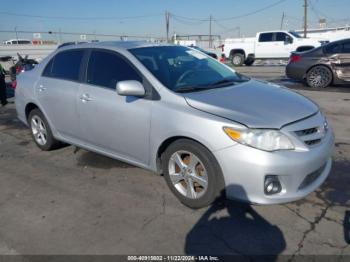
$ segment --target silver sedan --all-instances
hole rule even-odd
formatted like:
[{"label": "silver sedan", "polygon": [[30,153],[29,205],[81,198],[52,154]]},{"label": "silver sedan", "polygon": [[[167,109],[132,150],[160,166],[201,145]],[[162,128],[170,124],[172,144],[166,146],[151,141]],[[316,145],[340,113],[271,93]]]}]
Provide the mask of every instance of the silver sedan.
[{"label": "silver sedan", "polygon": [[62,141],[163,174],[170,189],[181,202],[192,208],[199,208],[208,205],[223,195],[227,198],[262,204],[282,203],[297,200],[304,197],[321,185],[330,173],[333,142],[333,132],[316,104],[303,96],[276,85],[251,79],[238,73],[203,53],[186,47],[167,45],[159,45],[141,42],[104,42],[66,46],[58,49],[35,68],[19,76],[16,91],[16,107],[19,119],[29,126],[35,143],[43,150],[55,149]]}]

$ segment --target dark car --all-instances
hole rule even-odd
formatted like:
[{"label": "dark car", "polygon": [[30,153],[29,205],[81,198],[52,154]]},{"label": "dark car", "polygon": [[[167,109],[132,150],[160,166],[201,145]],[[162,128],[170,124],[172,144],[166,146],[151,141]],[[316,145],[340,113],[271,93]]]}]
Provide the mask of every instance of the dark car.
[{"label": "dark car", "polygon": [[350,84],[350,39],[344,39],[346,40],[335,41],[314,49],[305,52],[293,53],[290,57],[286,70],[287,77],[298,80],[305,80],[308,86],[315,88],[324,88],[332,84]]},{"label": "dark car", "polygon": [[218,59],[217,53],[216,55],[214,52],[212,52],[208,51],[201,48],[197,46],[190,46],[190,47],[202,52],[203,53],[204,53],[209,56],[214,57],[212,58]]}]

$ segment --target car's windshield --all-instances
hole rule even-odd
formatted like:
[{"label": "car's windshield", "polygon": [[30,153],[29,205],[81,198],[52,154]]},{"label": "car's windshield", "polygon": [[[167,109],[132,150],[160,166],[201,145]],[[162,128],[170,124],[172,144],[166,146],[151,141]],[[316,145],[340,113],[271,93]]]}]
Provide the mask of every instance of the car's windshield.
[{"label": "car's windshield", "polygon": [[301,38],[301,37],[297,32],[293,31],[289,31],[289,33],[293,35],[293,36],[297,38]]},{"label": "car's windshield", "polygon": [[222,87],[233,84],[237,82],[243,82],[250,79],[239,74],[201,52],[181,46],[158,46],[156,47],[147,47],[130,49],[129,51],[166,87],[175,92],[190,92]]}]

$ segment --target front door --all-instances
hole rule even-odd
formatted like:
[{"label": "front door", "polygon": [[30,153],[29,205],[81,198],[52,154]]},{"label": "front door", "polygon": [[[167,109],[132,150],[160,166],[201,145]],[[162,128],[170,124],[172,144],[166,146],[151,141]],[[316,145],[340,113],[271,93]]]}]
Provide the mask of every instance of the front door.
[{"label": "front door", "polygon": [[328,44],[324,49],[324,51],[327,56],[327,60],[335,71],[336,74],[339,79],[345,81],[350,81],[350,43],[349,39],[344,41],[339,41],[332,43]]},{"label": "front door", "polygon": [[337,54],[337,63],[334,65],[336,69],[336,72],[338,76],[338,78],[344,81],[350,81],[350,41],[344,41],[342,45],[342,49],[341,53]]},{"label": "front door", "polygon": [[151,111],[152,101],[147,99],[141,98],[122,96],[118,95],[116,91],[116,82],[126,80],[135,80],[143,82],[143,78],[125,58],[115,52],[98,49],[91,50],[86,75],[86,83],[81,86],[79,92],[78,109],[81,129],[84,142],[100,150],[143,164],[148,164],[149,160],[149,142]]}]

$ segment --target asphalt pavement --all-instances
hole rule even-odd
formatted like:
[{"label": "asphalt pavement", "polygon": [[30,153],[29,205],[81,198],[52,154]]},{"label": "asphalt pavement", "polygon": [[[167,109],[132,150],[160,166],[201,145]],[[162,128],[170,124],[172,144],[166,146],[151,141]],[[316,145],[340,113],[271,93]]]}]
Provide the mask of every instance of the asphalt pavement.
[{"label": "asphalt pavement", "polygon": [[335,131],[336,141],[333,157],[334,161],[331,175],[323,186],[303,200],[289,204],[266,206],[252,206],[232,201],[222,201],[210,207],[198,210],[192,210],[180,204],[168,189],[163,178],[148,171],[90,152],[67,145],[52,152],[42,152],[37,148],[32,140],[28,129],[16,119],[14,103],[0,109],[0,254],[176,254],[238,254],[243,255],[268,254],[274,257],[283,254],[294,256],[298,254],[326,254],[331,255],[350,254],[350,105],[350,93],[346,88],[339,91],[339,86],[320,91],[309,91],[300,83],[288,84],[283,75],[283,67],[269,66],[238,67],[237,70],[246,74],[278,83],[285,83],[318,103],[327,116]]}]

